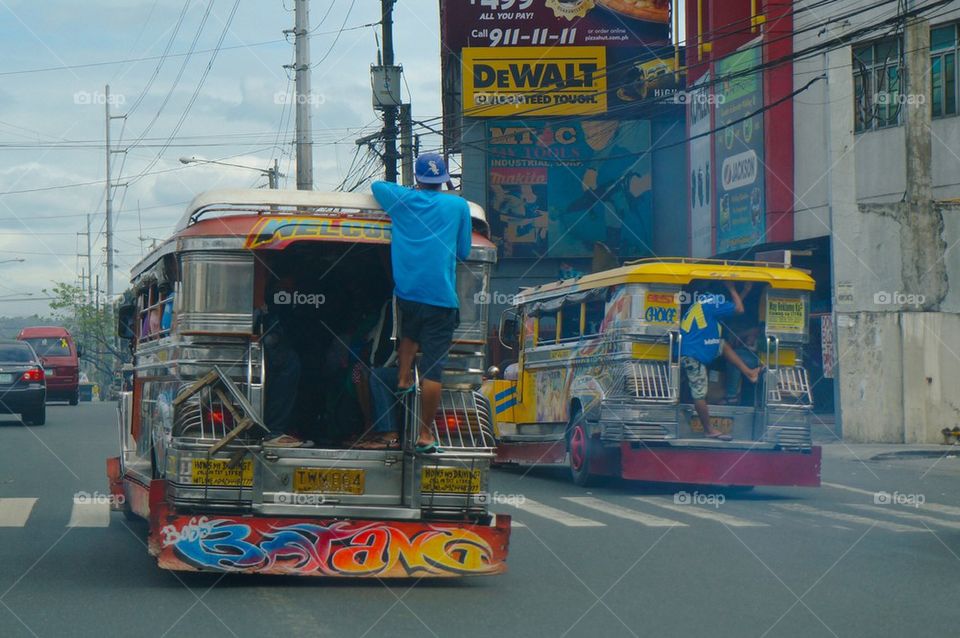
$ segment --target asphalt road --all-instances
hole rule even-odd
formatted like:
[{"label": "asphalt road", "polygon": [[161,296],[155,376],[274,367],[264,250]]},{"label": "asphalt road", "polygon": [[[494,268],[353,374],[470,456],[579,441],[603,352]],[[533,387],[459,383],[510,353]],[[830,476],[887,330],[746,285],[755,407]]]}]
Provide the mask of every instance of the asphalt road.
[{"label": "asphalt road", "polygon": [[[496,471],[497,509],[515,516],[507,575],[463,580],[381,582],[326,579],[174,574],[160,570],[145,550],[145,527],[128,523],[122,516],[75,506],[76,493],[106,493],[105,458],[116,453],[115,411],[111,403],[48,407],[48,425],[28,428],[11,419],[0,422],[0,636],[533,636],[850,636],[957,635],[960,616],[957,589],[960,572],[960,458],[944,455],[944,447],[826,445],[822,489],[762,489],[718,498],[687,492],[696,503],[677,502],[673,492],[624,483],[586,490],[571,485],[562,471]],[[875,503],[877,491],[889,492],[898,503]]]}]

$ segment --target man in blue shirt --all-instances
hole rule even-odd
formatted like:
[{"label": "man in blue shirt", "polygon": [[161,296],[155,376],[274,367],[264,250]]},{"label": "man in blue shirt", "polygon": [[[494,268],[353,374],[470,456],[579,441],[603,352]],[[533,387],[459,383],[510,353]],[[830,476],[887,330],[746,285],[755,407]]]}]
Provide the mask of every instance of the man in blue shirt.
[{"label": "man in blue shirt", "polygon": [[415,162],[416,189],[412,189],[381,181],[372,184],[373,195],[392,219],[392,259],[393,275],[400,314],[398,355],[399,369],[398,389],[403,393],[413,387],[412,365],[417,352],[422,352],[420,367],[421,387],[421,425],[416,448],[419,453],[440,452],[433,431],[432,424],[441,399],[441,375],[455,329],[459,324],[459,302],[456,287],[456,263],[469,257],[472,241],[471,219],[467,202],[460,197],[441,192],[442,185],[451,180],[443,158],[436,154],[422,154]]},{"label": "man in blue shirt", "polygon": [[761,368],[750,369],[729,345],[723,342],[718,319],[735,314],[742,314],[744,310],[742,299],[752,289],[752,282],[747,282],[741,294],[729,280],[725,284],[733,301],[726,301],[722,295],[704,295],[695,300],[684,315],[680,323],[681,343],[681,365],[687,377],[694,402],[694,406],[707,438],[729,441],[731,437],[713,428],[706,399],[708,387],[707,367],[721,354],[736,366],[752,382],[756,382]]}]

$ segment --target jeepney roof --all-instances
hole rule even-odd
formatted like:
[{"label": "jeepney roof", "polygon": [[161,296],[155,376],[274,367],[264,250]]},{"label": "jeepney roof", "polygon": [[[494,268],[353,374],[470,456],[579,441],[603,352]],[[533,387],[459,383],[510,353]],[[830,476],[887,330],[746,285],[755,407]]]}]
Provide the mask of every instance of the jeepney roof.
[{"label": "jeepney roof", "polygon": [[[181,231],[200,220],[203,215],[230,214],[247,211],[277,215],[290,214],[321,213],[339,211],[349,211],[359,213],[383,213],[382,209],[371,193],[332,192],[293,190],[247,189],[222,189],[208,191],[197,195],[188,206],[185,213],[176,226],[176,231]],[[486,217],[482,207],[472,202],[468,202],[472,219],[482,222],[483,228],[488,228]]]},{"label": "jeepney roof", "polygon": [[695,280],[716,280],[749,281],[768,283],[772,288],[812,291],[816,284],[808,272],[782,264],[762,262],[734,261],[681,258],[652,258],[628,262],[624,266],[587,275],[577,278],[558,281],[531,288],[523,288],[516,298],[516,305],[557,295],[627,283],[657,283],[684,286]]}]

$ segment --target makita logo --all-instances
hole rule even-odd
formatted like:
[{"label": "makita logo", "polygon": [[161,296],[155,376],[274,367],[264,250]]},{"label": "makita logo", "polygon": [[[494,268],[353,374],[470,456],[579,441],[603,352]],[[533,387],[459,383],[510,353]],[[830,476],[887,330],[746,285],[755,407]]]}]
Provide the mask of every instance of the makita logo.
[{"label": "makita logo", "polygon": [[722,166],[722,187],[726,191],[749,185],[755,182],[757,177],[758,165],[757,157],[755,151],[749,150],[724,159]]}]

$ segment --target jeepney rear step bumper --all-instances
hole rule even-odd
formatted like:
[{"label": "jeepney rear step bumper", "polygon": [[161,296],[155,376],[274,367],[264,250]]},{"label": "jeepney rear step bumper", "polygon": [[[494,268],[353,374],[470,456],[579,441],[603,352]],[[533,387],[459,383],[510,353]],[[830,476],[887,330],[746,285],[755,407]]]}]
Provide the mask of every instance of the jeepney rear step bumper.
[{"label": "jeepney rear step bumper", "polygon": [[164,504],[152,510],[149,547],[161,568],[178,571],[340,577],[405,578],[493,575],[505,572],[511,524],[510,516],[496,514],[489,525],[436,521],[351,520],[209,514],[205,516],[174,514]]},{"label": "jeepney rear step bumper", "polygon": [[621,474],[624,479],[642,481],[732,486],[795,486],[818,487],[820,483],[822,449],[817,445],[806,450],[787,450],[753,449],[749,447],[722,447],[711,441],[698,447],[650,446],[627,442],[621,443]]}]

